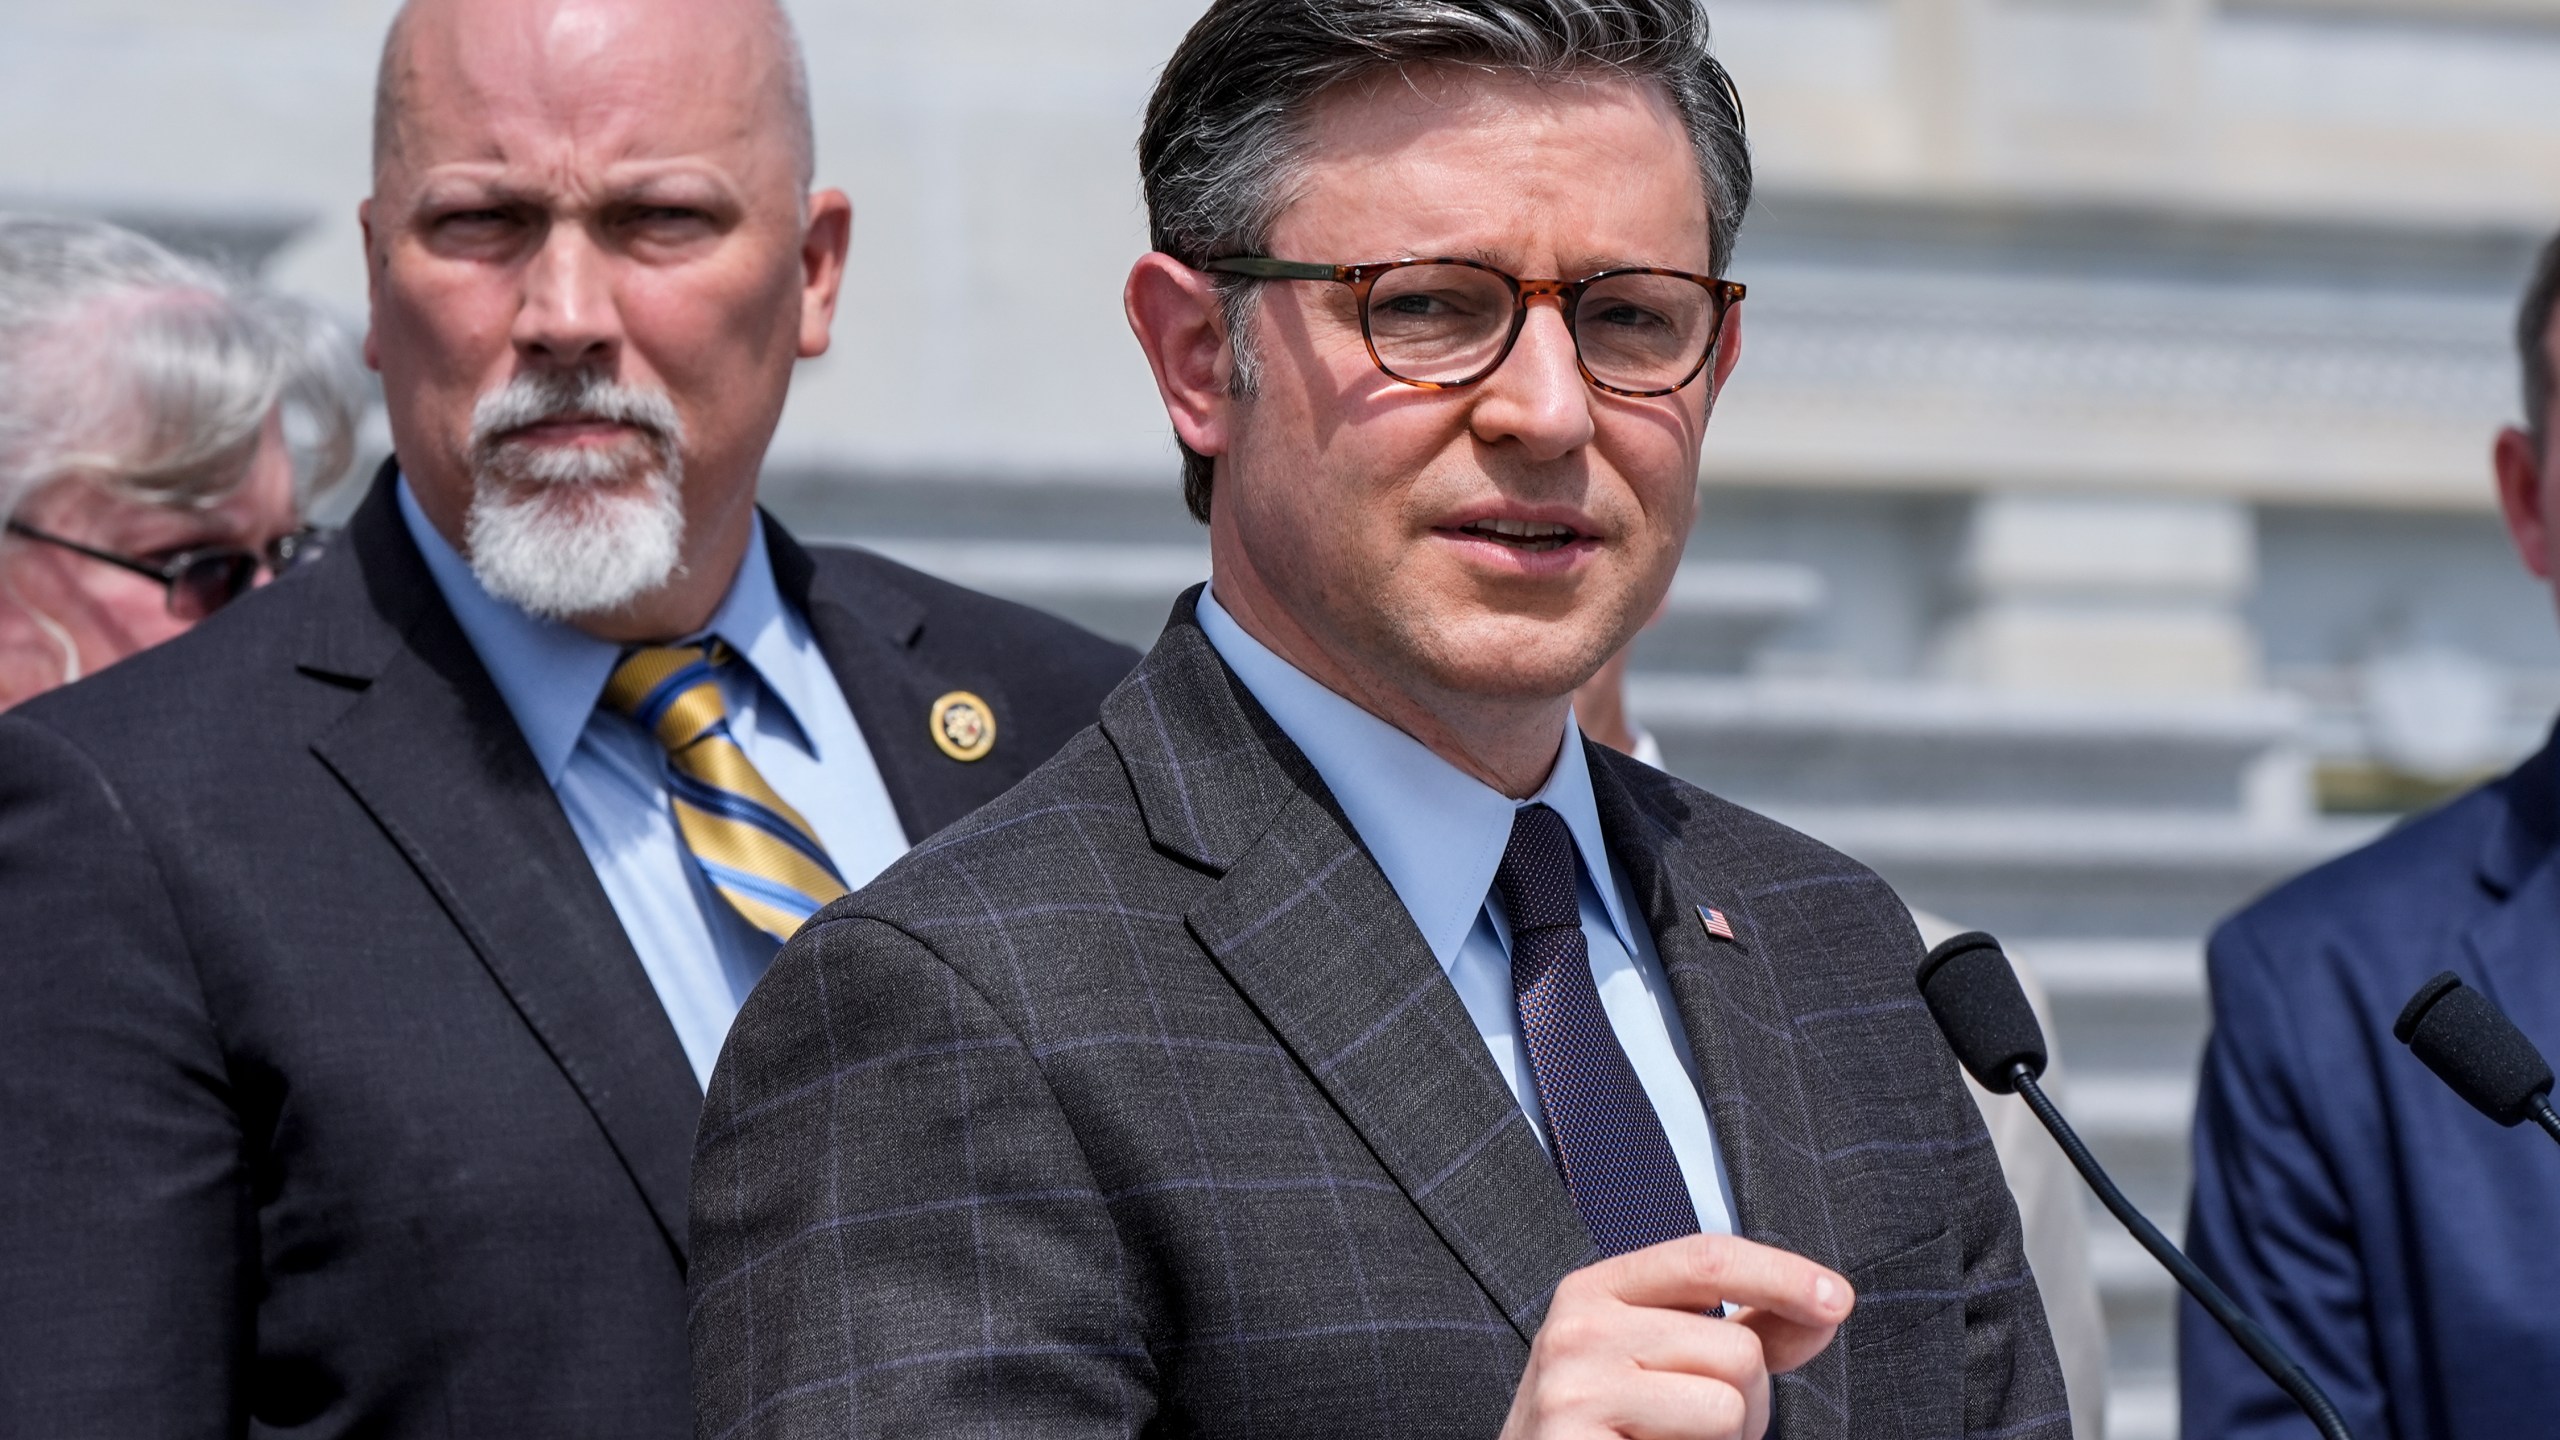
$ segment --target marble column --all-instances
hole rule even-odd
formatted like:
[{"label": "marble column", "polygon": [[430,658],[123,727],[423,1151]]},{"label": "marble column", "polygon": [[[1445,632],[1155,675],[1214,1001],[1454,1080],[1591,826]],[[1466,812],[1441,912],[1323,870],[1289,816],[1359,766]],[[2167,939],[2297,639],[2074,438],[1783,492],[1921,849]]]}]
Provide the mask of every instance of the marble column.
[{"label": "marble column", "polygon": [[2253,514],[2246,502],[2223,498],[2011,491],[1984,494],[1974,504],[1956,562],[1957,607],[1936,645],[1935,667],[1944,677],[2006,690],[2162,696],[2232,694],[2256,690],[2260,682],[2259,648],[2240,608],[2256,579]]}]

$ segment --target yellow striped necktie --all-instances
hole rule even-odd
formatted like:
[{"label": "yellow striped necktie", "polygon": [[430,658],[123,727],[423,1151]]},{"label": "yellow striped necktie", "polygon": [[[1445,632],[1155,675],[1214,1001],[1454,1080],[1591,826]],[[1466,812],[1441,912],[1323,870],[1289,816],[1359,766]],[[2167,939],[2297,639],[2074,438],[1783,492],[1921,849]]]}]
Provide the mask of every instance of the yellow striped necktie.
[{"label": "yellow striped necktie", "polygon": [[625,655],[607,682],[603,701],[651,731],[668,754],[672,807],[681,836],[712,884],[746,920],[778,941],[786,940],[816,911],[848,890],[808,822],[769,786],[736,742],[714,668],[731,656],[717,640],[693,645],[636,649]]}]

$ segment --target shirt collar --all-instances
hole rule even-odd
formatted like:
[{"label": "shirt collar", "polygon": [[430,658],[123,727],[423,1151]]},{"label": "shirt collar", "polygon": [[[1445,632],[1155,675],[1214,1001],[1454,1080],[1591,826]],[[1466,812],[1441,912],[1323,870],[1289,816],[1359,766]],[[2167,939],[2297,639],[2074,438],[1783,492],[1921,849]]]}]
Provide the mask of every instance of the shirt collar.
[{"label": "shirt collar", "polygon": [[[442,595],[503,698],[549,783],[556,787],[622,653],[622,647],[588,635],[567,624],[536,616],[487,592],[464,559],[425,516],[403,474],[396,489],[400,512]],[[754,529],[738,575],[704,633],[725,640],[787,712],[814,757],[816,745],[801,718],[812,698],[809,656],[814,650],[805,630],[781,601],[760,523]]]},{"label": "shirt collar", "polygon": [[1450,764],[1414,738],[1320,684],[1246,633],[1214,597],[1214,582],[1197,603],[1198,622],[1214,649],[1314,767],[1393,887],[1444,971],[1452,966],[1487,901],[1518,807],[1545,803],[1564,819],[1619,940],[1632,953],[1639,953],[1610,870],[1579,726],[1569,720],[1550,778],[1529,800],[1514,801]]}]

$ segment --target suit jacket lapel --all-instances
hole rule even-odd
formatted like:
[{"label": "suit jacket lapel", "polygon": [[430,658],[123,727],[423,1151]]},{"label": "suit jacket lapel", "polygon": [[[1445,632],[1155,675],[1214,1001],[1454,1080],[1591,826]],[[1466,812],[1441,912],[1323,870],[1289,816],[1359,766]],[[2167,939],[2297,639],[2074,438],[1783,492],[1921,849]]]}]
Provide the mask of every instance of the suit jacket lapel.
[{"label": "suit jacket lapel", "polygon": [[2553,742],[2497,784],[2504,811],[2485,837],[2479,861],[2479,880],[2494,902],[2464,929],[2461,939],[2463,954],[2456,967],[2467,981],[2511,1012],[2529,1015],[2560,1012],[2560,965],[2554,965],[2551,917],[2560,912],[2560,758]]},{"label": "suit jacket lapel", "polygon": [[[1738,1225],[1745,1235],[1818,1257],[1827,1252],[1828,1226],[1807,1223],[1824,1208],[1806,1088],[1776,971],[1750,907],[1729,878],[1744,871],[1732,863],[1718,863],[1714,832],[1654,812],[1671,797],[1669,790],[1640,799],[1617,767],[1635,764],[1590,745],[1594,789],[1607,841],[1634,888],[1676,1000],[1735,1195]],[[1732,942],[1711,937],[1698,910],[1701,905],[1720,908],[1736,933]]]},{"label": "suit jacket lapel", "polygon": [[908,842],[919,842],[935,830],[948,802],[935,787],[944,769],[919,763],[930,746],[926,723],[926,705],[942,691],[923,693],[911,652],[923,629],[923,607],[913,599],[836,563],[823,566],[776,522],[764,516],[765,537],[779,593],[801,611],[871,751]]},{"label": "suit jacket lapel", "polygon": [[1399,900],[1303,757],[1226,671],[1192,621],[1188,596],[1156,650],[1106,706],[1102,728],[1121,755],[1156,843],[1224,878],[1186,917],[1193,934],[1345,1118],[1525,1341],[1534,1334],[1556,1283],[1595,1253],[1585,1229],[1455,993]]},{"label": "suit jacket lapel", "polygon": [[[2513,1015],[2532,1016],[2560,1013],[2560,942],[2554,939],[2552,918],[2560,913],[2560,856],[2548,856],[2524,875],[2504,900],[2468,925],[2461,936],[2462,957],[2453,964],[2464,980]],[[2399,1003],[2399,997],[2383,997],[2391,1003]]]},{"label": "suit jacket lapel", "polygon": [[2560,840],[2560,726],[2542,749],[2493,786],[2502,804],[2501,814],[2485,836],[2477,864],[2480,881],[2493,896],[2504,899],[2545,863]]},{"label": "suit jacket lapel", "polygon": [[[1751,871],[1719,827],[1705,820],[1669,778],[1598,746],[1586,744],[1605,840],[1630,881],[1671,987],[1696,1062],[1716,1142],[1731,1184],[1740,1234],[1838,1268],[1846,1263],[1825,1185],[1804,1067],[1773,944],[1734,879]],[[1798,1371],[1788,1382],[1829,1396],[1847,1393],[1844,1351],[1835,1344]],[[1793,1439],[1836,1429],[1838,1412],[1816,1405],[1781,1405],[1777,1432]],[[1702,905],[1720,909],[1736,934],[1732,942],[1711,937],[1697,908]]]},{"label": "suit jacket lapel", "polygon": [[[926,604],[889,581],[890,563],[864,551],[838,548],[814,554],[799,545],[768,516],[765,531],[778,589],[805,617],[871,752],[909,844],[917,843],[1000,795],[1025,773],[1001,739],[1015,715],[1002,678],[981,657],[930,639]],[[955,761],[934,743],[930,714],[934,700],[957,689],[976,695],[997,718],[999,745],[993,754],[977,762]]]},{"label": "suit jacket lapel", "polygon": [[702,1098],[689,1063],[590,863],[503,701],[441,599],[396,510],[387,470],[348,531],[352,555],[323,562],[348,593],[309,638],[302,668],[316,680],[364,692],[311,746],[406,856],[594,1115],[683,1263],[691,1143]]}]

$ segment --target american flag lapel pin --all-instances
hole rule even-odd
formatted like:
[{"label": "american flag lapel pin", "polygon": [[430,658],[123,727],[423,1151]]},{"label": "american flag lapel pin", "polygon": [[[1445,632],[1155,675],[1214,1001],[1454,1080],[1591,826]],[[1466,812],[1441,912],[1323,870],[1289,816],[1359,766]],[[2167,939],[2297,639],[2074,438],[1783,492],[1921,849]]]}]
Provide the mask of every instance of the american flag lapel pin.
[{"label": "american flag lapel pin", "polygon": [[1713,907],[1701,905],[1696,908],[1706,932],[1712,938],[1727,942],[1736,942],[1736,936],[1731,924],[1722,910]]}]

